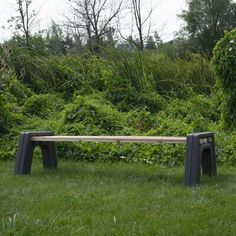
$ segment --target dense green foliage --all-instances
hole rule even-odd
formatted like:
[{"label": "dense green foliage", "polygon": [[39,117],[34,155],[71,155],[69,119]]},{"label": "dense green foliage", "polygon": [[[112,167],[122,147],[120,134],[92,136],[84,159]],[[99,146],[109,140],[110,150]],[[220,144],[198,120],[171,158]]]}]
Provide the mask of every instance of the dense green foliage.
[{"label": "dense green foliage", "polygon": [[195,52],[200,52],[209,56],[213,55],[212,54],[212,49],[214,48],[215,44],[224,34],[224,30],[230,30],[236,27],[236,3],[231,0],[188,0],[187,3],[188,9],[183,11],[180,16],[186,23],[185,31],[189,34],[189,39],[192,50],[195,50]]},{"label": "dense green foliage", "polygon": [[229,125],[235,125],[236,119],[236,78],[236,69],[235,71],[236,65],[236,29],[229,32],[226,32],[225,36],[219,41],[214,49],[212,62],[214,66],[218,79],[222,93],[221,99],[223,103],[222,106],[223,112],[222,112],[224,120]]},{"label": "dense green foliage", "polygon": [[[86,52],[79,55],[65,54],[53,55],[47,49],[47,41],[35,35],[31,42],[35,41],[35,46],[27,47],[21,44],[20,38],[16,38],[1,46],[0,97],[0,133],[0,159],[7,159],[15,158],[19,134],[21,131],[32,130],[46,130],[53,131],[57,134],[74,135],[141,135],[158,136],[162,135],[183,136],[193,132],[214,131],[216,135],[218,160],[225,163],[235,163],[236,159],[234,151],[236,144],[236,132],[229,133],[222,128],[219,93],[214,90],[216,80],[211,63],[206,59],[197,54],[188,53],[183,57],[174,56],[163,49],[143,52],[112,50],[104,50],[103,54],[99,57]],[[183,145],[164,145],[128,144],[122,145],[87,143],[58,143],[58,156],[63,159],[78,160],[89,160],[93,161],[99,159],[130,162],[138,161],[151,164],[157,162],[171,166],[183,163],[185,150]]]}]

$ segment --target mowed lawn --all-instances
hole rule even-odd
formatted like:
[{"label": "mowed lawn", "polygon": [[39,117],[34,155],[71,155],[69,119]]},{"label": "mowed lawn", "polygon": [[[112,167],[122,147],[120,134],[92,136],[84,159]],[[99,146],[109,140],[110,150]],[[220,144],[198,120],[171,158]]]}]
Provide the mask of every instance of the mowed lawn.
[{"label": "mowed lawn", "polygon": [[200,186],[191,188],[183,187],[183,168],[171,168],[134,163],[133,164],[101,162],[90,163],[86,162],[67,162],[59,161],[58,171],[43,170],[40,160],[34,160],[31,176],[13,176],[14,161],[0,162],[0,235],[113,235],[217,235],[236,235],[236,167],[218,167],[218,175],[212,178],[204,177]]}]

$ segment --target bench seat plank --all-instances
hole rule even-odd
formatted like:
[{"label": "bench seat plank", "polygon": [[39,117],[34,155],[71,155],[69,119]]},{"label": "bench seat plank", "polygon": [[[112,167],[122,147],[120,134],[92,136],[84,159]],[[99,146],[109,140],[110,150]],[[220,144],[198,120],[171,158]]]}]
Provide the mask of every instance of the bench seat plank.
[{"label": "bench seat plank", "polygon": [[179,137],[151,136],[35,136],[31,138],[31,141],[38,141],[42,142],[53,141],[65,142],[72,141],[77,141],[96,142],[105,142],[126,143],[166,143],[181,144],[185,144],[186,142],[186,137]]}]

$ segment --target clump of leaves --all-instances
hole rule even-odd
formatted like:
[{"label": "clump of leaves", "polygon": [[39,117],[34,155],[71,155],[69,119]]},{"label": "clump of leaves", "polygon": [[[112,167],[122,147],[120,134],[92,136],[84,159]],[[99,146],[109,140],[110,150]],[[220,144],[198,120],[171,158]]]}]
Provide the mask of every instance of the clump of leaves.
[{"label": "clump of leaves", "polygon": [[20,123],[21,123],[22,118],[18,113],[18,107],[16,104],[12,103],[7,103],[7,102],[3,95],[0,94],[0,129],[0,133],[6,133],[14,126]]},{"label": "clump of leaves", "polygon": [[235,81],[236,75],[236,69],[235,71],[236,65],[236,29],[227,32],[223,38],[218,41],[213,51],[213,56],[212,63],[214,67],[216,73],[218,77],[219,89],[220,87],[223,93],[221,97],[222,102],[222,109],[223,117],[224,121],[227,126],[236,124],[236,79]]},{"label": "clump of leaves", "polygon": [[41,95],[34,95],[28,98],[25,102],[22,108],[22,113],[30,117],[37,116],[38,116],[42,118],[47,118],[52,116],[56,117],[59,112],[63,110],[64,104],[64,103],[63,99],[58,96],[54,94],[43,94]]},{"label": "clump of leaves", "polygon": [[64,120],[63,124],[64,124],[63,132],[74,134],[84,133],[85,134],[113,134],[119,132],[122,126],[122,118],[118,111],[108,102],[104,100],[98,100],[91,97],[87,97],[77,96],[76,99],[65,107]]}]

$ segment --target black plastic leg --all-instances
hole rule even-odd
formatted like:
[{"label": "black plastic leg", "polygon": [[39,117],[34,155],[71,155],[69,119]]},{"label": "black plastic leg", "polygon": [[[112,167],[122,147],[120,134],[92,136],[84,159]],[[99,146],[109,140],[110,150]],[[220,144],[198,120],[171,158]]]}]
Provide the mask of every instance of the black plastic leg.
[{"label": "black plastic leg", "polygon": [[15,168],[14,173],[23,175],[26,174],[30,174],[31,170],[33,155],[34,150],[36,145],[38,145],[41,147],[43,163],[43,167],[46,168],[56,168],[57,166],[56,152],[55,147],[55,143],[53,142],[37,142],[31,141],[31,137],[36,136],[50,136],[55,135],[51,132],[21,132],[20,137],[19,144],[17,154]]},{"label": "black plastic leg", "polygon": [[15,174],[29,174],[31,170],[32,160],[33,153],[35,146],[35,144],[29,139],[31,139],[31,135],[28,133],[21,133],[20,136],[16,160],[15,170]]},{"label": "black plastic leg", "polygon": [[192,134],[187,136],[186,152],[185,169],[185,175],[184,184],[187,186],[194,186],[200,184],[201,170],[202,167],[202,173],[205,175],[211,176],[216,174],[216,160],[215,153],[214,134],[209,132],[210,133],[206,132],[207,133],[202,133]]},{"label": "black plastic leg", "polygon": [[55,169],[57,168],[57,162],[56,153],[55,142],[45,142],[40,145],[41,146],[42,158],[43,162],[43,166],[44,168]]}]

